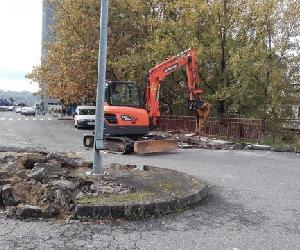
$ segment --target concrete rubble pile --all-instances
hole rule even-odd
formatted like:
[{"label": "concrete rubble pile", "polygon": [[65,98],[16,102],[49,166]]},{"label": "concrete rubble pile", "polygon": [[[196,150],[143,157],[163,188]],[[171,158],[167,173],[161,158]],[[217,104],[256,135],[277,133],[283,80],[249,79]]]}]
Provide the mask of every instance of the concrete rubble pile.
[{"label": "concrete rubble pile", "polygon": [[258,143],[252,143],[232,141],[218,139],[199,136],[195,136],[194,134],[183,134],[179,135],[172,135],[178,140],[180,148],[185,149],[197,148],[215,150],[253,150],[264,151],[285,152],[289,152],[300,153],[300,149],[296,147],[292,147],[288,145],[282,145],[279,147],[273,147],[269,145],[265,145]]},{"label": "concrete rubble pile", "polygon": [[250,144],[233,142],[231,141],[227,141],[218,139],[203,137],[196,136],[189,134],[185,134],[187,135],[179,135],[178,138],[179,143],[179,147],[186,149],[191,148],[199,148],[217,150],[241,150],[248,149],[248,148]]},{"label": "concrete rubble pile", "polygon": [[65,218],[73,214],[76,204],[76,199],[86,196],[93,196],[109,194],[122,194],[134,191],[129,187],[120,185],[104,180],[97,180],[96,182],[87,177],[86,172],[90,171],[91,163],[67,154],[57,153],[36,152],[32,153],[10,152],[0,152],[0,209],[10,217],[21,218],[54,218]]}]

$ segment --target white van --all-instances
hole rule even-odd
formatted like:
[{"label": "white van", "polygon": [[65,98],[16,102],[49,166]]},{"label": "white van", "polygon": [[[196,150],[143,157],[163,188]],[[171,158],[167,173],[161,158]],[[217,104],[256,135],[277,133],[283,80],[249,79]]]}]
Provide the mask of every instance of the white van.
[{"label": "white van", "polygon": [[75,111],[74,122],[74,126],[79,129],[81,128],[85,128],[94,127],[95,125],[95,117],[96,107],[94,106],[78,106]]}]

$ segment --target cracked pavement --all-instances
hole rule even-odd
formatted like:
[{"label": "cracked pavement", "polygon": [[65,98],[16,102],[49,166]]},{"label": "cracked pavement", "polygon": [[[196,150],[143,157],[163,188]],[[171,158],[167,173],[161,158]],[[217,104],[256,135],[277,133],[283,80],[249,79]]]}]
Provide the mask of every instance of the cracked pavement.
[{"label": "cracked pavement", "polygon": [[[181,150],[177,153],[164,155],[150,156],[120,155],[104,154],[104,161],[142,165],[145,164],[182,171],[200,177],[211,185],[211,195],[200,204],[189,210],[179,212],[175,214],[162,217],[135,221],[100,221],[96,223],[69,222],[49,220],[25,221],[12,220],[0,215],[0,250],[5,249],[293,249],[300,250],[300,156],[296,154],[259,151],[215,151],[195,149],[191,150]],[[0,146],[38,146],[53,151],[72,151],[87,159],[92,159],[92,151],[82,148],[82,135],[91,131],[75,130],[71,121],[46,120],[42,121],[34,120],[23,121],[0,119]],[[0,113],[0,117],[15,117],[19,114],[8,113]]]}]

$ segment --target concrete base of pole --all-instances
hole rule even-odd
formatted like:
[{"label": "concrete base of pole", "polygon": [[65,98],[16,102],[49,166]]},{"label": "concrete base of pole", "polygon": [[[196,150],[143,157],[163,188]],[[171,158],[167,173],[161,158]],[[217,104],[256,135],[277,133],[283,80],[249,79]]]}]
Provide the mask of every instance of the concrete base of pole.
[{"label": "concrete base of pole", "polygon": [[93,168],[93,175],[99,175],[101,171],[102,165],[102,158],[101,151],[95,149],[94,155]]}]

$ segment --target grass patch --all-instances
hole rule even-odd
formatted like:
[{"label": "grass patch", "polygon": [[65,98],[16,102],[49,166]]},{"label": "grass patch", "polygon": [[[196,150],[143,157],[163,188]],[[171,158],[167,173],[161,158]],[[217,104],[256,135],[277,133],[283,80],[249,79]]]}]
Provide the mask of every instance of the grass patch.
[{"label": "grass patch", "polygon": [[100,196],[94,197],[83,197],[79,199],[77,199],[77,203],[80,204],[111,204],[129,202],[135,202],[148,200],[150,198],[154,196],[154,194],[149,192],[146,192],[142,193],[131,193],[119,195]]},{"label": "grass patch", "polygon": [[199,186],[199,180],[197,179],[192,178],[192,188],[198,188]]},{"label": "grass patch", "polygon": [[[259,144],[269,145],[270,146],[274,149],[283,150],[294,150],[292,149],[300,150],[300,134],[298,135],[290,133],[286,133],[282,132],[283,133],[279,133],[274,136],[269,135],[269,134],[264,136]],[[246,143],[255,144],[258,142],[254,140],[232,140],[236,143]]]},{"label": "grass patch", "polygon": [[264,141],[265,144],[270,146],[275,149],[298,149],[299,151],[300,147],[300,138],[294,135],[286,133],[282,133],[278,135],[273,137],[269,135],[270,136],[265,136]]},{"label": "grass patch", "polygon": [[162,183],[164,184],[160,184],[159,187],[163,189],[167,192],[168,191],[170,192],[177,188],[177,185],[173,183]]}]

